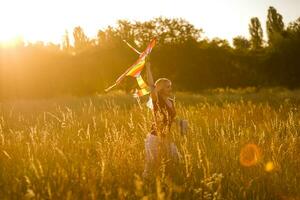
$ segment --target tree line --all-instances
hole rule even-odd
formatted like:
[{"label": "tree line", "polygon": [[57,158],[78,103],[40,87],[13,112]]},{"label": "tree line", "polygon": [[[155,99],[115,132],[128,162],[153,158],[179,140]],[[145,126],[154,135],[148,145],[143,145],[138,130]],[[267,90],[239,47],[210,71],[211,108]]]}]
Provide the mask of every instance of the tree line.
[{"label": "tree line", "polygon": [[[22,40],[13,47],[0,47],[0,99],[19,98],[44,98],[62,95],[88,95],[102,92],[108,86],[136,60],[138,55],[126,46],[123,39],[132,44],[139,50],[143,50],[152,38],[157,37],[157,45],[151,54],[151,59],[152,68],[155,78],[166,77],[172,80],[176,90],[193,91],[200,91],[204,89],[220,87],[230,87],[234,88],[252,86],[258,87],[271,86],[281,86],[291,88],[300,87],[300,26],[300,17],[287,25],[284,24],[282,15],[273,7],[269,7],[267,12],[266,31],[268,40],[264,41],[263,32],[260,20],[256,17],[251,18],[249,22],[249,39],[242,36],[233,37],[232,47],[227,40],[216,38],[210,40],[203,37],[203,30],[197,28],[186,20],[179,18],[171,19],[160,17],[145,22],[120,20],[115,27],[109,26],[103,30],[99,30],[96,38],[89,38],[81,27],[75,27],[72,34],[66,32],[63,37],[61,45],[51,44],[45,44],[41,42],[25,44]],[[134,79],[128,78],[119,88],[128,91],[136,86]],[[74,42],[70,42],[72,36]]]}]

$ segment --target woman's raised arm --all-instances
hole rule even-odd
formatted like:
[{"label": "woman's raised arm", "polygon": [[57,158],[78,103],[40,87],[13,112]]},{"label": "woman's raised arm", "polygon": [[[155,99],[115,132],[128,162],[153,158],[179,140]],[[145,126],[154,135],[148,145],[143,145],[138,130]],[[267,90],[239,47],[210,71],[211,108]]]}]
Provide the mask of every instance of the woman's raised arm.
[{"label": "woman's raised arm", "polygon": [[151,94],[150,94],[153,101],[156,101],[157,99],[157,90],[155,86],[154,81],[151,70],[151,66],[150,62],[146,62],[146,67],[147,77],[147,81],[151,90]]}]

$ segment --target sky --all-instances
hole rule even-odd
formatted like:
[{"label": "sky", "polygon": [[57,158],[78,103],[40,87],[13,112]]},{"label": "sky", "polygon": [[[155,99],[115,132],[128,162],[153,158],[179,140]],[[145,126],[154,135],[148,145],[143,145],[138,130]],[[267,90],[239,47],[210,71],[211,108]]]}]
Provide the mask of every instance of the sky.
[{"label": "sky", "polygon": [[184,18],[197,27],[203,29],[204,33],[203,37],[211,39],[215,37],[226,39],[231,42],[233,37],[240,35],[249,38],[248,25],[251,17],[258,17],[261,21],[264,31],[268,7],[273,5],[283,17],[285,24],[295,20],[300,16],[300,0],[150,0],[146,1],[142,0],[25,0],[0,0],[0,41],[5,42],[17,37],[21,37],[26,41],[34,42],[37,41],[60,43],[66,30],[71,34],[74,27],[81,26],[89,37],[95,37],[99,29],[103,29],[108,25],[114,25],[118,19],[126,19],[132,21],[145,21],[160,16],[174,18]]}]

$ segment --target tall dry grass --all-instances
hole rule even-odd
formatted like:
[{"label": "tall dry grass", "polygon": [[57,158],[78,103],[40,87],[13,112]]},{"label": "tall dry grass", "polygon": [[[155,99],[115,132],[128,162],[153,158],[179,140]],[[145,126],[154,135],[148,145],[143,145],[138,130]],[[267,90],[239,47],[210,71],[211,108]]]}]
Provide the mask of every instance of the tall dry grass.
[{"label": "tall dry grass", "polygon": [[[169,177],[162,171],[161,175],[151,182],[144,182],[141,177],[144,166],[144,139],[150,127],[151,113],[146,109],[141,110],[131,97],[122,94],[102,95],[86,98],[65,98],[45,100],[2,102],[0,106],[0,199],[300,199],[300,110],[300,92],[265,90],[261,92],[230,92],[221,90],[201,95],[178,93],[176,105],[178,116],[189,120],[189,133],[183,137],[175,126],[172,136],[182,156],[178,165],[176,173]],[[255,154],[255,163],[249,167],[240,162],[241,150],[248,144],[254,144],[261,154]],[[247,159],[251,159],[251,152],[246,152]]]}]

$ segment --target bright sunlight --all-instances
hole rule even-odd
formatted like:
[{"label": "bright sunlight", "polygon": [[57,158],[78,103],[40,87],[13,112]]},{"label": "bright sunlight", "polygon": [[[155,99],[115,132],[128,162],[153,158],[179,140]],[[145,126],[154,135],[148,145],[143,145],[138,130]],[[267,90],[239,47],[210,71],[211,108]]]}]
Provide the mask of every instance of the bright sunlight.
[{"label": "bright sunlight", "polygon": [[228,0],[224,1],[214,0],[207,1],[203,0],[188,0],[184,1],[178,0],[153,0],[150,2],[144,2],[137,0],[129,0],[125,1],[115,0],[106,1],[88,0],[78,0],[74,1],[68,0],[46,0],[42,1],[38,0],[5,0],[0,2],[0,41],[8,41],[17,36],[21,36],[27,41],[40,41],[60,43],[65,30],[71,32],[75,26],[79,26],[83,27],[89,37],[95,37],[99,29],[102,29],[109,25],[114,25],[118,19],[126,19],[134,21],[143,21],[162,16],[174,18],[179,17],[186,19],[197,27],[204,29],[204,36],[209,38],[218,37],[226,39],[230,41],[235,35],[242,35],[248,38],[248,27],[249,19],[253,16],[258,16],[262,21],[266,19],[266,10],[272,4],[283,13],[285,21],[295,20],[300,9],[300,2],[293,0],[284,1],[278,0],[265,1],[257,0],[253,1],[239,0]]}]

